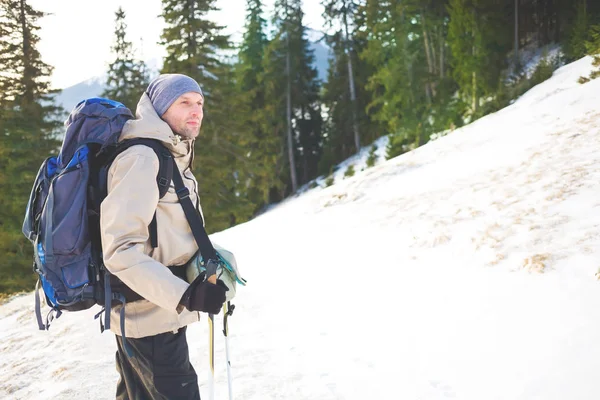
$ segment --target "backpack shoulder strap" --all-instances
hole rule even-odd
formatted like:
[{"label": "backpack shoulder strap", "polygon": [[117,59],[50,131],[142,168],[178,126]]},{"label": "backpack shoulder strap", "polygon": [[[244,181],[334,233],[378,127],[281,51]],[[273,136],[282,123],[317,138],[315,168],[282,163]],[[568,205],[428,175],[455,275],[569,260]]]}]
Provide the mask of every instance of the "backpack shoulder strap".
[{"label": "backpack shoulder strap", "polygon": [[158,140],[145,138],[137,138],[126,140],[118,144],[108,163],[112,163],[117,156],[126,150],[133,146],[142,145],[149,147],[154,151],[158,158],[159,162],[159,171],[156,178],[159,191],[159,198],[164,197],[168,190],[172,179],[173,173],[172,155],[168,149]]},{"label": "backpack shoulder strap", "polygon": [[[144,138],[135,138],[121,142],[115,147],[111,153],[107,163],[107,169],[117,156],[126,150],[133,146],[142,145],[149,147],[154,151],[158,158],[159,162],[159,170],[156,179],[159,191],[159,199],[165,196],[170,186],[173,176],[173,158],[170,152],[159,140]],[[156,217],[156,212],[149,226],[149,232],[151,244],[153,248],[158,248],[158,235]]]},{"label": "backpack shoulder strap", "polygon": [[173,181],[178,198],[199,249],[201,255],[205,262],[206,274],[207,278],[215,274],[217,269],[218,261],[216,252],[212,244],[204,227],[204,223],[201,214],[194,206],[189,196],[190,192],[184,184],[182,176],[173,159],[172,161],[173,167]]}]

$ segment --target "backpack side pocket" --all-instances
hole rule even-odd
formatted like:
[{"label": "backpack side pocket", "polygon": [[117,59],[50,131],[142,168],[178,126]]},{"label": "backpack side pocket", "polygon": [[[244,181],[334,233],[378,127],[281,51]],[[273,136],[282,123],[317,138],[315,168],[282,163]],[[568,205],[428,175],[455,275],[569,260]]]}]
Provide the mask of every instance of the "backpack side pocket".
[{"label": "backpack side pocket", "polygon": [[28,201],[22,228],[23,233],[33,244],[40,232],[39,221],[43,207],[48,196],[50,184],[53,177],[56,172],[57,166],[57,157],[48,157],[42,164],[37,175]]}]

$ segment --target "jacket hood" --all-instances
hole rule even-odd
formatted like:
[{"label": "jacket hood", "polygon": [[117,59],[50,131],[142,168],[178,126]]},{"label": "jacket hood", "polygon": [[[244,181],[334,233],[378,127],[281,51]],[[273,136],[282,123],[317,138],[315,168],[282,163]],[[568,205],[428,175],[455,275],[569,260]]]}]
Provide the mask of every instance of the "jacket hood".
[{"label": "jacket hood", "polygon": [[130,139],[137,138],[147,138],[159,140],[169,149],[174,156],[186,156],[190,154],[193,148],[194,139],[183,139],[178,135],[173,132],[168,124],[158,116],[147,94],[145,92],[138,103],[136,111],[136,119],[128,120],[123,128],[119,138],[119,142]]}]

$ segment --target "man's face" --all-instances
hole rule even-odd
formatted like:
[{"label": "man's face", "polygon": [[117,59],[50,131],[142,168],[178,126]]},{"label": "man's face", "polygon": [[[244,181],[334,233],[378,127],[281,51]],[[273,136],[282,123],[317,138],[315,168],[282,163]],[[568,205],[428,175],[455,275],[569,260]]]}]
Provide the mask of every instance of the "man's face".
[{"label": "man's face", "polygon": [[178,134],[184,138],[193,139],[197,137],[199,133],[203,116],[203,104],[204,100],[201,94],[194,92],[189,92],[180,96],[169,108],[161,118],[170,126],[174,133]]}]

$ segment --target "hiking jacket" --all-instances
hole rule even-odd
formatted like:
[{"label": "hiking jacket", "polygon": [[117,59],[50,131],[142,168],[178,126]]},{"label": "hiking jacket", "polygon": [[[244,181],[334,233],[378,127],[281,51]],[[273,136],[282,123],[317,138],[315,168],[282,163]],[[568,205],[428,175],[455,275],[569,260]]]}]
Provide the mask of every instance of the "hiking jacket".
[{"label": "hiking jacket", "polygon": [[[109,169],[107,182],[108,194],[101,206],[101,237],[104,262],[108,270],[145,299],[125,304],[125,335],[134,339],[176,330],[199,319],[199,313],[178,307],[180,299],[187,288],[188,283],[174,275],[166,266],[183,266],[194,254],[198,248],[174,188],[173,183],[164,197],[159,200],[159,192],[156,180],[159,168],[159,159],[151,148],[141,145],[135,145],[118,155]],[[200,211],[197,182],[190,169],[193,156],[193,139],[181,140],[156,113],[148,96],[144,93],[137,106],[136,118],[127,122],[122,131],[119,141],[136,138],[150,138],[160,140],[171,152],[190,192],[190,198]],[[111,310],[111,331],[120,336],[120,304]],[[149,226],[156,211],[158,247],[153,249],[150,243]]]}]

